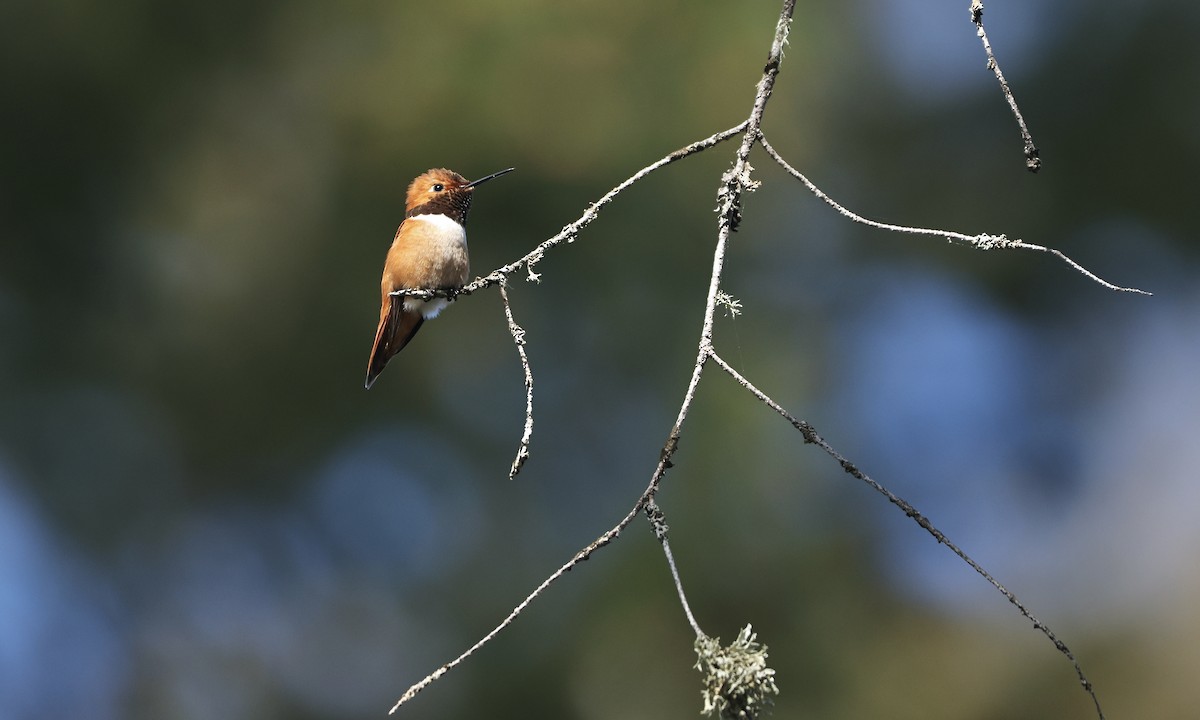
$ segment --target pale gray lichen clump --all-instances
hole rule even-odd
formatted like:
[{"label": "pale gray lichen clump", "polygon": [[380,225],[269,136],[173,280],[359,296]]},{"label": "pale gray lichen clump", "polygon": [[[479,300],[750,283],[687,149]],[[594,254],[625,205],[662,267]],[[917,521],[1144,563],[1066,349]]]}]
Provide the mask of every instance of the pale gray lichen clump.
[{"label": "pale gray lichen clump", "polygon": [[767,666],[767,647],[757,642],[751,626],[747,625],[728,647],[721,647],[719,638],[712,638],[702,635],[698,637],[695,644],[698,660],[695,667],[704,674],[703,713],[711,715],[716,712],[722,720],[751,720],[757,717],[779,691],[774,681],[775,671]]}]

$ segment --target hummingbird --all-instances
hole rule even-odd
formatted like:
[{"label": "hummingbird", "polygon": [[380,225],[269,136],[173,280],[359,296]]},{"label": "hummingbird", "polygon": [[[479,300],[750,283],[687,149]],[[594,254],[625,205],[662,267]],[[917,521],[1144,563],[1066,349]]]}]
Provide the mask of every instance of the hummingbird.
[{"label": "hummingbird", "polygon": [[397,231],[386,256],[381,283],[381,305],[379,322],[367,369],[365,387],[369,389],[390,359],[410,342],[425,320],[435,318],[450,302],[447,298],[422,299],[410,296],[391,296],[392,292],[403,289],[447,290],[461,288],[467,281],[469,264],[465,225],[474,189],[479,185],[516,169],[509,168],[470,182],[456,172],[437,167],[417,176],[408,186],[406,198],[406,214]]}]

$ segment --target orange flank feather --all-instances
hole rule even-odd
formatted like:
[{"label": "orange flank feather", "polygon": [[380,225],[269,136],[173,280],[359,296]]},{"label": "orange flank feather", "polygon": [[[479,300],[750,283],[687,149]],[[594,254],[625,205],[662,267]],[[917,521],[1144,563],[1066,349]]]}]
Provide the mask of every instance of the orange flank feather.
[{"label": "orange flank feather", "polygon": [[365,387],[370,388],[385,366],[389,359],[405,347],[415,335],[425,320],[420,312],[409,312],[404,310],[399,298],[385,297],[378,327],[368,366]]}]

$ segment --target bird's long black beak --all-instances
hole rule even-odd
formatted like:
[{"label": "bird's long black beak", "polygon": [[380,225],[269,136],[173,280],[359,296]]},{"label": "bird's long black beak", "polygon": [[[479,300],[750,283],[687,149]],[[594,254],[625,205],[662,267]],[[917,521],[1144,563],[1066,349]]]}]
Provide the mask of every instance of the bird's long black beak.
[{"label": "bird's long black beak", "polygon": [[490,180],[508,173],[516,169],[514,166],[506,169],[499,171],[476,180],[469,183],[463,187],[472,188]]}]

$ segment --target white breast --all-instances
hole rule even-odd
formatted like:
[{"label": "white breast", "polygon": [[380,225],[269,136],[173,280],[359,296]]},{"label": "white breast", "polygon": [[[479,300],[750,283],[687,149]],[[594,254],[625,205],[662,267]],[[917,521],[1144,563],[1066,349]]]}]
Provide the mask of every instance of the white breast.
[{"label": "white breast", "polygon": [[430,234],[443,249],[450,251],[465,250],[467,245],[464,226],[446,215],[438,213],[439,214],[422,214],[413,216],[405,222],[421,222],[430,225],[434,231]]},{"label": "white breast", "polygon": [[[430,246],[428,250],[437,257],[449,257],[461,254],[465,257],[467,250],[465,227],[446,215],[438,213],[414,215],[405,222],[420,222],[427,225],[432,232],[421,235]],[[427,301],[422,299],[409,297],[404,300],[404,308],[409,311],[419,311],[425,319],[433,319],[450,303],[446,298],[434,298]]]}]

